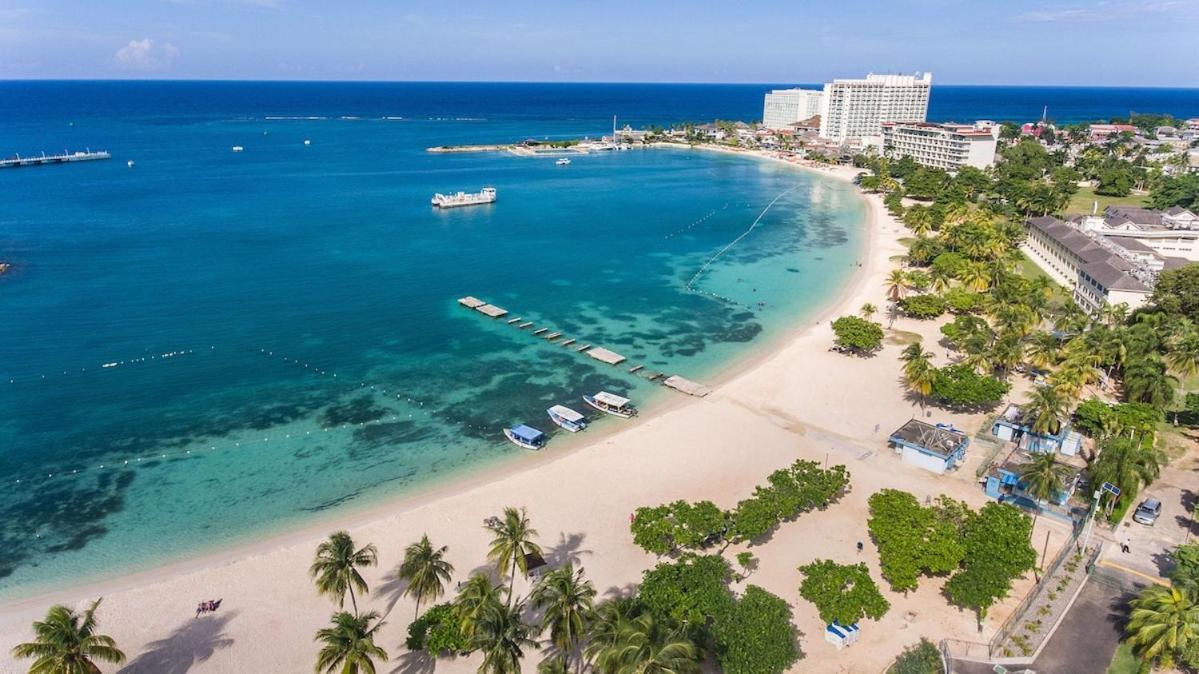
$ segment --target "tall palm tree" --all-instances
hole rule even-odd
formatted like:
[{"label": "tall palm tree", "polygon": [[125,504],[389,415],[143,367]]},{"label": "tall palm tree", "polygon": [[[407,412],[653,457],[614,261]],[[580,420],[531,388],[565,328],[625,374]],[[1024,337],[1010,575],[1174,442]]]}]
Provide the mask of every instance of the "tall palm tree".
[{"label": "tall palm tree", "polygon": [[68,607],[57,605],[50,608],[44,621],[34,621],[33,626],[35,641],[16,645],[11,651],[12,657],[22,659],[33,658],[34,662],[29,669],[31,674],[99,674],[100,670],[95,661],[121,665],[125,660],[125,654],[117,648],[114,640],[110,637],[96,632],[98,624],[95,613],[101,602],[98,598],[83,613],[77,613]]},{"label": "tall palm tree", "polygon": [[1199,373],[1199,330],[1191,326],[1187,326],[1166,343],[1168,348],[1165,357],[1165,362],[1169,370],[1183,379],[1189,379]]},{"label": "tall palm tree", "polygon": [[422,602],[440,597],[444,592],[444,586],[452,576],[454,567],[443,558],[449,547],[444,546],[434,549],[426,535],[422,535],[421,540],[408,546],[405,551],[405,557],[398,570],[398,577],[408,582],[404,590],[405,596],[414,596],[416,600],[416,612],[414,616],[419,614],[419,609]]},{"label": "tall palm tree", "polygon": [[1124,373],[1125,396],[1132,401],[1148,403],[1156,407],[1164,409],[1172,402],[1175,394],[1174,386],[1177,382],[1177,378],[1167,373],[1165,363],[1153,357],[1142,357],[1128,364]]},{"label": "tall palm tree", "polygon": [[929,208],[921,206],[914,206],[905,213],[902,219],[904,223],[918,236],[924,236],[930,231],[932,223],[932,214]]},{"label": "tall palm tree", "polygon": [[1033,419],[1032,430],[1036,433],[1044,435],[1056,434],[1060,430],[1062,420],[1068,416],[1069,412],[1068,403],[1058,391],[1047,385],[1042,385],[1034,388],[1030,393],[1023,410]]},{"label": "tall palm tree", "polygon": [[997,338],[992,348],[991,359],[995,367],[999,369],[1005,378],[1021,361],[1024,351],[1024,347],[1020,337],[1013,333],[1004,333]]},{"label": "tall palm tree", "polygon": [[341,674],[375,674],[376,670],[374,660],[378,659],[387,662],[388,654],[374,642],[375,634],[387,623],[380,621],[378,612],[371,611],[361,616],[342,611],[334,615],[331,620],[331,626],[318,630],[314,640],[323,644],[318,654],[315,670],[318,673],[332,674],[335,670]]},{"label": "tall palm tree", "polygon": [[365,594],[368,590],[368,585],[359,572],[358,567],[376,566],[377,562],[377,550],[373,544],[369,544],[357,550],[349,532],[337,531],[318,546],[314,560],[309,569],[309,576],[314,579],[319,593],[331,597],[341,609],[344,605],[344,599],[347,592],[350,596],[354,613],[358,613],[355,594],[355,590]]},{"label": "tall palm tree", "polygon": [[931,362],[931,352],[924,351],[921,342],[914,342],[902,352],[901,359],[904,363],[903,372],[909,388],[920,395],[921,410],[924,409],[926,397],[930,394],[936,375],[936,369]]},{"label": "tall palm tree", "polygon": [[1166,670],[1173,669],[1177,654],[1185,651],[1199,640],[1199,605],[1193,596],[1176,587],[1169,588],[1155,585],[1151,585],[1130,602],[1130,619],[1126,627],[1126,634],[1135,654],[1145,663]]},{"label": "tall palm tree", "polygon": [[532,528],[524,508],[518,509],[511,507],[506,507],[502,518],[487,527],[494,535],[488,554],[488,559],[494,562],[501,576],[511,573],[508,602],[511,606],[516,573],[518,569],[524,577],[528,575],[527,556],[531,554],[541,555],[541,547],[533,540],[537,535],[537,531]]},{"label": "tall palm tree", "polygon": [[524,602],[519,602],[507,607],[496,604],[483,612],[476,626],[472,643],[475,648],[483,653],[484,658],[478,670],[478,674],[518,674],[521,670],[521,660],[526,648],[537,649],[540,645],[530,637],[534,629],[523,621]]},{"label": "tall palm tree", "polygon": [[984,292],[991,286],[991,276],[985,262],[977,261],[967,261],[962,266],[958,273],[958,277],[965,287],[974,292]]},{"label": "tall palm tree", "polygon": [[1056,364],[1060,349],[1060,341],[1053,335],[1042,330],[1032,333],[1025,349],[1025,357],[1028,363],[1034,367],[1043,370],[1047,370]]},{"label": "tall palm tree", "polygon": [[930,270],[929,276],[930,278],[930,286],[933,291],[940,293],[946,292],[951,286],[952,277],[948,271],[940,267],[935,267]]},{"label": "tall palm tree", "polygon": [[584,650],[584,658],[593,664],[599,655],[617,644],[622,626],[629,621],[645,612],[644,608],[638,598],[634,597],[616,597],[602,602],[596,606],[588,627],[587,644]]},{"label": "tall palm tree", "polygon": [[868,302],[863,304],[860,310],[861,314],[866,320],[870,320],[877,311],[877,307],[873,304]]},{"label": "tall palm tree", "polygon": [[[1062,491],[1064,483],[1068,476],[1069,469],[1065,466],[1056,462],[1053,451],[1033,453],[1032,461],[1024,466],[1020,473],[1019,478],[1024,487],[1025,491],[1040,503],[1049,500],[1056,494]],[[1040,506],[1034,514],[1033,529],[1039,516]]]},{"label": "tall palm tree", "polygon": [[669,630],[648,612],[620,623],[614,644],[595,652],[596,669],[603,674],[690,674],[699,670],[699,650],[680,630]]},{"label": "tall palm tree", "polygon": [[531,600],[535,607],[545,609],[543,624],[550,626],[550,639],[560,652],[564,663],[577,647],[585,630],[588,617],[591,613],[596,590],[590,581],[586,580],[581,568],[576,572],[571,562],[543,577],[533,590]]},{"label": "tall palm tree", "polygon": [[886,290],[886,294],[889,300],[896,302],[904,297],[908,287],[906,273],[900,269],[892,269],[884,283]]},{"label": "tall palm tree", "polygon": [[488,574],[476,573],[469,578],[461,587],[454,601],[454,606],[461,632],[468,637],[473,636],[477,625],[484,613],[494,608],[503,609],[503,604],[500,600],[500,591],[503,585],[495,585]]},{"label": "tall palm tree", "polygon": [[1159,476],[1162,458],[1159,450],[1141,440],[1122,436],[1110,439],[1102,445],[1090,469],[1092,481],[1097,484],[1108,482],[1120,487],[1122,493],[1121,498],[1134,499],[1141,487],[1149,484]]}]

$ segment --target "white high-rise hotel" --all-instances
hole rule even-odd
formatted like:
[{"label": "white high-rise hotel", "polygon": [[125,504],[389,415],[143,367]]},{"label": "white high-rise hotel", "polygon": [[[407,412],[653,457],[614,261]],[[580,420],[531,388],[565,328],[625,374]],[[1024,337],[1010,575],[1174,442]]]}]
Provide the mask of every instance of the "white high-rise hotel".
[{"label": "white high-rise hotel", "polygon": [[922,122],[926,120],[932,79],[931,72],[913,75],[881,75],[869,74],[865,79],[838,79],[825,84],[822,91],[801,89],[779,90],[767,94],[764,108],[763,123],[769,128],[782,128],[812,116],[809,112],[814,101],[819,100],[820,136],[837,142],[881,136],[883,122]]}]

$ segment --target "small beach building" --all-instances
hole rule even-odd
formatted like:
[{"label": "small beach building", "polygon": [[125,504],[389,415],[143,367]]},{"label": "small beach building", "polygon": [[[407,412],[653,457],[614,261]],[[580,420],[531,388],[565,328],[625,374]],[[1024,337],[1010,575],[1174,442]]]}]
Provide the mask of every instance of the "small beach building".
[{"label": "small beach building", "polygon": [[827,625],[825,632],[826,641],[832,644],[839,650],[844,647],[851,645],[857,641],[860,635],[860,627],[856,624],[844,626],[835,621]]},{"label": "small beach building", "polygon": [[966,434],[944,424],[933,425],[917,419],[911,419],[889,436],[889,444],[904,461],[920,467],[940,475],[959,466],[963,462],[969,441]]},{"label": "small beach building", "polygon": [[1082,442],[1082,435],[1071,428],[1068,423],[1063,422],[1056,434],[1038,433],[1032,429],[1033,419],[1027,417],[1020,405],[1009,404],[994,422],[991,431],[993,435],[1001,440],[1013,442],[1020,448],[1030,452],[1058,452],[1067,456],[1077,455]]},{"label": "small beach building", "polygon": [[982,478],[986,495],[1029,510],[1038,510],[1043,513],[1054,515],[1069,521],[1071,518],[1069,510],[1064,508],[1081,480],[1081,471],[1079,467],[1065,462],[1058,462],[1070,470],[1069,476],[1063,482],[1064,488],[1050,497],[1049,502],[1050,508],[1038,503],[1036,499],[1027,493],[1026,488],[1020,479],[1020,475],[1033,460],[1032,452],[1015,447],[1003,461],[992,464]]}]

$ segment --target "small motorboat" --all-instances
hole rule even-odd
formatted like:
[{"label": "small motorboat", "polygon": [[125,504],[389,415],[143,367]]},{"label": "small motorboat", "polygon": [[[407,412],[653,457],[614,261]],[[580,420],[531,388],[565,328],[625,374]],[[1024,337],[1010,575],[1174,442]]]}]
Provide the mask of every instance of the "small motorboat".
[{"label": "small motorboat", "polygon": [[306,139],[303,143],[306,146],[310,146],[311,144],[311,140]]},{"label": "small motorboat", "polygon": [[133,168],[135,166],[135,162],[133,160],[129,160],[128,162],[127,160],[127,165],[129,168]]},{"label": "small motorboat", "polygon": [[505,428],[503,431],[504,435],[513,443],[523,448],[533,450],[541,449],[545,444],[547,440],[545,434],[538,430],[526,425],[522,424],[512,428]]},{"label": "small motorboat", "polygon": [[637,415],[638,410],[630,404],[629,399],[602,391],[592,396],[582,396],[585,403],[598,410],[611,415],[627,419]]},{"label": "small motorboat", "polygon": [[555,162],[556,165],[561,166],[569,165],[572,161],[568,158],[563,157],[559,159]]},{"label": "small motorboat", "polygon": [[244,147],[239,145],[237,145],[232,147],[232,152],[242,152],[244,151]]},{"label": "small motorboat", "polygon": [[570,432],[578,432],[585,429],[587,425],[586,418],[577,411],[561,405],[554,405],[546,411],[553,422],[560,427]]}]

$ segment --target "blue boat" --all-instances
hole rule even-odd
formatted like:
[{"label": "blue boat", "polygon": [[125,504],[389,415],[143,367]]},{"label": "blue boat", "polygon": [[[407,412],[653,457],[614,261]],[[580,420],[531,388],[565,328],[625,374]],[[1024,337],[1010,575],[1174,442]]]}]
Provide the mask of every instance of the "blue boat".
[{"label": "blue boat", "polygon": [[544,433],[527,425],[522,424],[512,428],[507,428],[503,431],[505,436],[512,442],[517,445],[526,449],[534,450],[541,449],[545,444],[547,439]]}]

